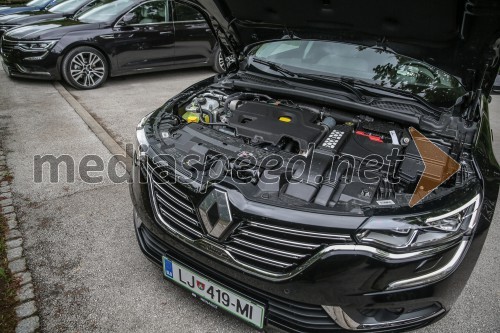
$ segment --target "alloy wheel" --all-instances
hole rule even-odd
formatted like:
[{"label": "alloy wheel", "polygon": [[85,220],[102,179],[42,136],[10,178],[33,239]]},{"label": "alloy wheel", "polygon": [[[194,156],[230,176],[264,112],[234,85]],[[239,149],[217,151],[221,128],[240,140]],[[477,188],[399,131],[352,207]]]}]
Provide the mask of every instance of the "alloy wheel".
[{"label": "alloy wheel", "polygon": [[218,62],[220,67],[222,70],[222,71],[226,71],[226,64],[224,60],[224,57],[222,52],[219,52],[218,58]]},{"label": "alloy wheel", "polygon": [[99,85],[104,78],[105,72],[105,67],[104,60],[96,54],[91,52],[80,52],[73,57],[70,64],[70,74],[74,81],[81,85],[85,87],[91,87]]}]

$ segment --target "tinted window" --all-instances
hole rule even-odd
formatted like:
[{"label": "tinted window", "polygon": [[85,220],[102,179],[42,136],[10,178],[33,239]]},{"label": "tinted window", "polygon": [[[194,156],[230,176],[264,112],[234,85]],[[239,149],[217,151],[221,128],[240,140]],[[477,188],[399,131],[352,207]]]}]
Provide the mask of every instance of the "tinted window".
[{"label": "tinted window", "polygon": [[56,0],[51,2],[46,6],[47,10],[49,8],[51,8],[63,2],[64,1],[66,0]]},{"label": "tinted window", "polygon": [[201,21],[205,20],[202,14],[196,9],[187,5],[181,4],[176,4],[175,7],[175,20],[180,22],[185,21]]},{"label": "tinted window", "polygon": [[77,18],[80,21],[88,23],[101,23],[109,22],[114,20],[126,9],[133,5],[134,0],[113,0],[109,1],[105,1],[100,3],[84,13],[78,15]]},{"label": "tinted window", "polygon": [[152,2],[148,2],[138,7],[129,12],[135,14],[135,19],[128,24],[144,24],[163,23],[167,22],[168,14],[167,6],[165,1],[156,1]]},{"label": "tinted window", "polygon": [[46,5],[49,1],[45,0],[34,0],[29,2],[25,5],[28,6],[33,6],[35,7],[42,6]]},{"label": "tinted window", "polygon": [[49,11],[53,13],[61,13],[70,14],[75,12],[80,8],[85,5],[88,1],[89,0],[67,0],[51,8]]}]

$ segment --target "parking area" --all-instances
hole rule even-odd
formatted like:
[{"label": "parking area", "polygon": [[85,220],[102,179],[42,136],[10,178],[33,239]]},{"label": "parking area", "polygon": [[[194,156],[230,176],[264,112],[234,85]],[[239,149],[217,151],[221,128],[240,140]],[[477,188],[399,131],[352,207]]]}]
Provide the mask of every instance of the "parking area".
[{"label": "parking area", "polygon": [[[132,207],[126,183],[114,184],[105,174],[98,184],[86,184],[76,172],[74,183],[67,176],[66,170],[61,170],[60,181],[51,183],[46,173],[40,183],[33,182],[34,156],[49,154],[56,156],[70,155],[77,165],[86,154],[98,155],[107,163],[112,155],[50,82],[39,81],[11,80],[0,72],[0,128],[9,166],[14,176],[13,187],[17,209],[26,247],[28,264],[32,272],[38,300],[42,332],[253,332],[252,328],[222,311],[211,308],[193,297],[186,291],[164,280],[160,269],[148,261],[139,251],[132,225]],[[207,69],[176,71],[111,79],[101,89],[86,91],[68,90],[76,99],[122,147],[133,141],[135,127],[141,118],[190,85],[215,73]],[[483,251],[471,278],[451,313],[441,321],[418,332],[500,332],[500,241],[500,216],[497,212]],[[490,105],[493,130],[500,141],[500,96],[496,96]],[[496,155],[500,158],[500,145],[495,145]],[[122,175],[125,171],[118,166],[117,172]]]}]

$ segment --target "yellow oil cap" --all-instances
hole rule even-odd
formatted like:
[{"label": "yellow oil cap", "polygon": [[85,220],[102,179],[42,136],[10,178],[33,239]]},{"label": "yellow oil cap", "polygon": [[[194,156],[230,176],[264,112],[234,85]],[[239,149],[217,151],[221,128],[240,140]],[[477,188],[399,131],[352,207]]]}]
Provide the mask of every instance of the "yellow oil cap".
[{"label": "yellow oil cap", "polygon": [[288,123],[292,121],[293,120],[289,117],[283,116],[279,118],[279,121]]}]

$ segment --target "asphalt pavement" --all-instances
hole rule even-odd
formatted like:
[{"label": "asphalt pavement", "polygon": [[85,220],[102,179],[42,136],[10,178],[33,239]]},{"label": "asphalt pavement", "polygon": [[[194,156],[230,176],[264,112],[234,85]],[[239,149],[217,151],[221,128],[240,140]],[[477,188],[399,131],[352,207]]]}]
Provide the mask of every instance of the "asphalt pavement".
[{"label": "asphalt pavement", "polygon": [[[252,328],[222,311],[214,309],[196,300],[186,291],[162,278],[161,270],[146,259],[139,251],[132,226],[132,208],[126,184],[115,184],[105,175],[95,171],[94,176],[104,176],[98,184],[86,184],[77,173],[74,182],[68,182],[66,169],[60,171],[61,181],[51,184],[47,169],[43,173],[42,183],[33,182],[34,155],[71,155],[77,166],[88,153],[98,156],[107,164],[111,156],[95,135],[49,82],[8,79],[2,71],[0,75],[0,127],[7,127],[7,136],[3,138],[8,164],[14,176],[13,188],[18,215],[24,235],[28,262],[34,278],[43,332],[253,332]],[[101,89],[86,91],[68,90],[94,117],[121,146],[132,142],[135,126],[141,118],[193,83],[215,74],[207,69],[196,69],[110,79]],[[418,332],[500,332],[500,220],[498,210],[479,261],[465,289],[449,315],[439,322]],[[500,141],[500,95],[490,105],[494,133]],[[500,158],[500,145],[495,145],[496,153]],[[122,175],[124,170],[118,166],[117,173]]]}]

